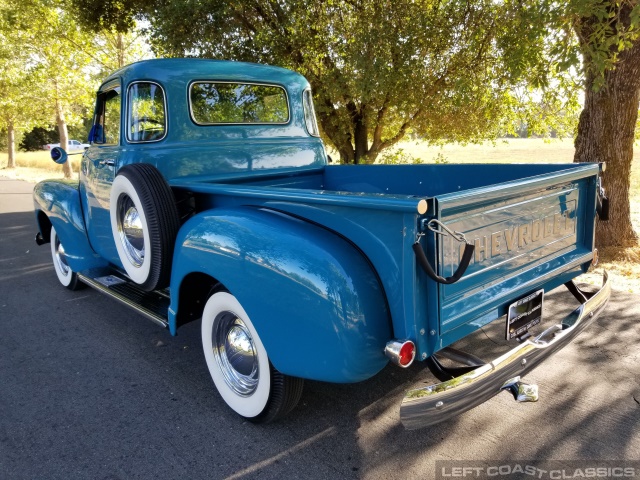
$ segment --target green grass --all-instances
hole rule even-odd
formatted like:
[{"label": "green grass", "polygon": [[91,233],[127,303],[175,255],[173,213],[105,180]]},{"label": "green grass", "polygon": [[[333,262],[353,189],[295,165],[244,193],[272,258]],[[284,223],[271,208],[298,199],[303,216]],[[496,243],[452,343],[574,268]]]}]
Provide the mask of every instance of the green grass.
[{"label": "green grass", "polygon": [[[34,152],[16,152],[16,166],[27,168],[34,168],[52,172],[57,171],[62,172],[62,167],[51,160],[50,153],[49,151],[38,151]],[[8,157],[7,153],[0,153],[0,168],[6,168],[8,161]]]},{"label": "green grass", "polygon": [[401,142],[397,147],[406,153],[426,163],[432,163],[438,158],[443,159],[450,163],[553,163],[572,162],[574,153],[573,140],[562,140],[552,139],[547,141],[542,139],[501,139],[494,142],[487,142],[480,144],[469,144],[465,146],[458,144],[448,144],[441,146],[431,146],[421,141],[409,141]]},{"label": "green grass", "polygon": [[[7,169],[8,159],[8,154],[5,152],[0,152],[0,175],[8,176],[14,178],[34,182],[49,178],[63,178],[63,174],[62,165],[57,164],[51,159],[49,151],[38,151],[34,152],[16,152],[16,169]],[[72,156],[71,159],[73,170],[78,174],[80,163],[80,156]]]}]

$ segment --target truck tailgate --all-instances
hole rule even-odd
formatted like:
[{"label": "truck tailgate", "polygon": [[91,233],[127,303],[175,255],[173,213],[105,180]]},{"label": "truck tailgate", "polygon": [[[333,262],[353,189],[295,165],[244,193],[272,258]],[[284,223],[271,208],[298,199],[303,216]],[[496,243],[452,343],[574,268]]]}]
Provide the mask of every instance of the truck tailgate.
[{"label": "truck tailgate", "polygon": [[[598,165],[593,165],[531,177],[517,181],[441,195],[435,198],[437,218],[452,230],[462,232],[475,247],[474,255],[465,274],[458,282],[448,285],[438,285],[438,303],[440,323],[440,333],[446,345],[446,337],[458,338],[462,332],[455,329],[473,329],[505,313],[509,303],[541,287],[552,288],[563,281],[561,273],[574,270],[592,259],[594,214]],[[464,246],[450,236],[439,236],[435,246],[440,275],[447,277],[453,274],[459,264]]]}]

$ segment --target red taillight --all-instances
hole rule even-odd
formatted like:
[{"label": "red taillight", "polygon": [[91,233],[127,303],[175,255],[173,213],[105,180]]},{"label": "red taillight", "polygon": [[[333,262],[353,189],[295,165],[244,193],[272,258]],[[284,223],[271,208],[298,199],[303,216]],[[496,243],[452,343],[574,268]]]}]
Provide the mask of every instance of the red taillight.
[{"label": "red taillight", "polygon": [[408,341],[403,344],[400,350],[399,355],[399,362],[401,366],[408,366],[413,360],[415,356],[415,346],[412,341]]},{"label": "red taillight", "polygon": [[393,340],[388,342],[385,348],[385,355],[395,364],[401,367],[406,368],[411,365],[415,358],[416,353],[415,344],[410,340]]}]

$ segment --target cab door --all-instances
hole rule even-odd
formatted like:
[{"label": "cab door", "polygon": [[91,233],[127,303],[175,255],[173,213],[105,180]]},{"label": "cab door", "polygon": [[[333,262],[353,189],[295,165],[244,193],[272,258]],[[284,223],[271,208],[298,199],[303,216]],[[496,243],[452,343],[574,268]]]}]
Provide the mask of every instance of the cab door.
[{"label": "cab door", "polygon": [[93,125],[90,136],[90,146],[83,155],[80,176],[80,188],[89,240],[94,250],[103,258],[117,265],[120,263],[111,227],[110,214],[110,196],[111,186],[118,168],[122,146],[122,122],[123,102],[120,83],[116,81],[102,86],[98,93]]}]

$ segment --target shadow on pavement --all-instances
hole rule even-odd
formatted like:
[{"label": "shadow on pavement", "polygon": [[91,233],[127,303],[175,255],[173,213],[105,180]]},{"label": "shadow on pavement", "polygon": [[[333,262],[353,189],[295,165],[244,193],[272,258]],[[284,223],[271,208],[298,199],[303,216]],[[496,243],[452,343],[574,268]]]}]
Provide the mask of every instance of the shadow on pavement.
[{"label": "shadow on pavement", "polygon": [[[369,381],[347,386],[306,381],[302,402],[285,421],[270,425],[254,425],[231,413],[215,391],[203,359],[198,321],[184,326],[176,337],[91,289],[71,293],[59,285],[51,264],[48,244],[38,248],[33,240],[36,229],[33,212],[0,214],[0,362],[0,467],[4,478],[94,478],[101,479],[160,478],[396,478],[432,478],[437,459],[504,460],[525,459],[640,459],[640,432],[639,297],[616,292],[601,319],[573,343],[526,377],[540,385],[540,402],[533,404],[516,404],[508,394],[501,395],[455,419],[418,431],[405,431],[399,421],[399,407],[404,391],[427,379],[436,380],[418,364],[404,370],[389,366]],[[492,359],[501,346],[502,322],[498,320],[467,342],[472,353]],[[547,320],[577,306],[567,291],[556,290],[544,300]]]}]

